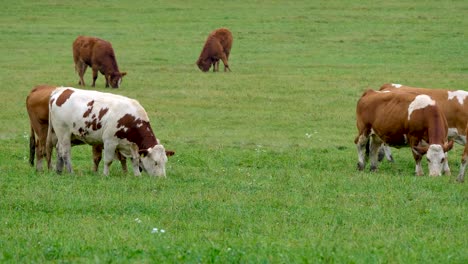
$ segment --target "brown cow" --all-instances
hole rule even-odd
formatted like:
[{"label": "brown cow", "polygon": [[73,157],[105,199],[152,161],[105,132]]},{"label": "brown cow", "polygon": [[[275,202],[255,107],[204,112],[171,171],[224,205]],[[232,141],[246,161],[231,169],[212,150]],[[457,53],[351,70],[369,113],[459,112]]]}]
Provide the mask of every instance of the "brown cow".
[{"label": "brown cow", "polygon": [[421,167],[421,160],[423,155],[427,153],[427,156],[430,176],[440,176],[443,168],[445,174],[449,174],[450,171],[446,157],[446,152],[450,150],[453,146],[453,141],[447,142],[447,132],[448,128],[446,119],[434,100],[429,95],[417,95],[409,93],[396,93],[376,91],[368,89],[359,100],[356,108],[358,135],[355,139],[355,143],[358,151],[358,169],[363,170],[365,166],[366,147],[369,142],[369,150],[371,170],[376,170],[378,165],[378,153],[383,143],[390,146],[399,147],[408,145],[412,148],[413,156],[416,162],[416,175],[420,176],[424,174]]},{"label": "brown cow", "polygon": [[123,78],[126,74],[126,72],[120,72],[118,67],[113,48],[110,42],[97,38],[93,37],[79,36],[73,43],[73,56],[75,65],[75,69],[79,76],[80,77],[79,84],[85,86],[85,83],[83,77],[88,66],[92,67],[93,73],[93,80],[92,87],[95,87],[95,82],[98,75],[98,71],[105,76],[106,82],[106,89],[110,84],[112,88],[119,88]]},{"label": "brown cow", "polygon": [[[32,167],[34,164],[34,156],[36,156],[36,171],[42,171],[43,159],[49,151],[49,154],[47,160],[48,169],[51,169],[51,165],[50,156],[52,152],[53,144],[50,144],[48,151],[46,151],[46,143],[49,124],[49,100],[51,93],[58,87],[47,85],[38,85],[32,89],[26,100],[26,105],[30,121],[31,130],[30,139],[30,154],[29,161]],[[94,171],[97,172],[99,163],[102,158],[102,145],[93,145],[93,151]],[[126,159],[118,153],[116,154],[122,165],[123,171],[126,172],[127,168]],[[76,140],[72,143],[75,145],[84,143]]]},{"label": "brown cow", "polygon": [[233,38],[231,32],[226,28],[217,29],[210,33],[206,41],[199,57],[196,63],[200,69],[204,72],[208,72],[212,64],[213,66],[213,72],[219,71],[219,60],[222,59],[224,66],[225,73],[227,70],[231,71],[228,64],[228,60],[230,52],[232,46]]},{"label": "brown cow", "polygon": [[[465,100],[468,98],[468,92],[461,90],[434,89],[418,88],[396,84],[383,84],[380,89],[381,91],[404,92],[409,92],[417,94],[426,94],[435,100],[437,104],[443,112],[446,118],[448,125],[448,138],[453,140],[458,143],[465,146],[462,156],[459,174],[457,178],[458,182],[464,182],[465,169],[468,162],[468,146],[467,142],[468,128],[468,101]],[[390,150],[384,147],[387,157],[391,158]]]}]

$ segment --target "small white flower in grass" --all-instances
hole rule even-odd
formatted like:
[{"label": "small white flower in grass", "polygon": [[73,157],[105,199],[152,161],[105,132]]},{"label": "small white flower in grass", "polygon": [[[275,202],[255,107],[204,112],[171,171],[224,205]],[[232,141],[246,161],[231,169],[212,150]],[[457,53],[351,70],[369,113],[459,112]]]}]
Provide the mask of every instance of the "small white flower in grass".
[{"label": "small white flower in grass", "polygon": [[161,233],[165,233],[165,230],[163,229],[160,230]]},{"label": "small white flower in grass", "polygon": [[142,222],[138,217],[137,219],[136,217],[135,222],[139,223],[143,223]]},{"label": "small white flower in grass", "polygon": [[158,228],[153,228],[151,232],[152,233],[158,233]]}]

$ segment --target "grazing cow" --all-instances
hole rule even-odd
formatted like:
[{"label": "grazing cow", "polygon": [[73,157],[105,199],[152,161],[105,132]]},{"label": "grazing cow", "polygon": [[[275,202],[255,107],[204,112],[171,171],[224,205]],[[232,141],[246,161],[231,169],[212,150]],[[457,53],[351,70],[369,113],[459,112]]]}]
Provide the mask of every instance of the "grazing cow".
[{"label": "grazing cow", "polygon": [[[453,140],[458,143],[465,146],[462,156],[459,174],[457,178],[458,182],[464,182],[465,169],[468,162],[468,146],[467,142],[468,126],[468,101],[465,100],[468,98],[468,92],[461,90],[433,89],[411,87],[398,84],[383,84],[380,89],[381,91],[402,92],[410,92],[416,94],[426,94],[430,96],[434,99],[439,107],[443,112],[446,118],[448,126],[448,138]],[[390,150],[386,146],[385,151],[387,157],[391,158]]]},{"label": "grazing cow", "polygon": [[[30,139],[30,157],[29,159],[31,166],[34,166],[34,156],[36,156],[36,171],[42,171],[43,159],[48,152],[47,162],[48,168],[51,169],[50,158],[52,151],[53,144],[50,144],[49,148],[46,152],[46,142],[49,124],[49,99],[52,92],[57,88],[56,86],[42,85],[38,85],[32,89],[26,100],[26,105],[30,121],[31,130]],[[93,145],[93,151],[94,171],[97,171],[99,163],[102,157],[102,144]],[[117,156],[121,163],[124,171],[127,171],[126,159],[117,152]],[[74,144],[84,144],[78,141],[73,141]],[[52,141],[56,141],[55,137]]]},{"label": "grazing cow", "polygon": [[447,142],[447,122],[442,112],[438,107],[433,99],[427,95],[418,95],[407,93],[396,93],[375,91],[369,89],[362,95],[357,104],[356,112],[357,116],[357,127],[359,132],[355,140],[358,152],[358,169],[363,170],[365,166],[366,145],[370,142],[369,151],[371,166],[371,170],[376,170],[378,163],[378,153],[382,144],[398,147],[409,145],[412,149],[413,155],[416,162],[416,175],[420,176],[423,175],[421,164],[422,156],[427,153],[427,156],[430,176],[440,176],[443,169],[446,174],[450,173],[445,153],[453,147],[453,141]]},{"label": "grazing cow", "polygon": [[231,32],[225,28],[217,29],[210,33],[206,41],[199,57],[196,63],[200,69],[204,72],[208,72],[212,64],[213,66],[213,72],[219,71],[219,60],[222,59],[224,66],[225,73],[227,70],[231,71],[228,64],[228,60],[233,40]]},{"label": "grazing cow", "polygon": [[83,77],[88,66],[92,67],[93,75],[93,80],[92,87],[95,87],[95,82],[98,75],[98,71],[105,76],[107,89],[109,85],[113,88],[119,88],[121,84],[123,76],[125,76],[127,72],[120,72],[117,63],[113,48],[110,42],[94,37],[78,36],[73,43],[73,56],[75,65],[75,69],[80,78],[79,85],[86,86]]},{"label": "grazing cow", "polygon": [[167,161],[167,156],[173,155],[173,152],[166,151],[155,136],[150,125],[148,117],[142,106],[135,100],[122,96],[94,91],[90,91],[67,87],[62,87],[56,89],[51,95],[49,103],[49,126],[47,143],[50,144],[51,134],[55,133],[58,140],[57,147],[57,172],[61,174],[64,164],[68,172],[72,172],[70,152],[70,143],[74,138],[92,145],[103,144],[104,152],[104,175],[108,175],[110,166],[116,151],[120,152],[123,156],[132,158],[133,171],[136,176],[140,176],[139,163],[141,159],[142,166],[150,175],[165,176],[165,165]]}]

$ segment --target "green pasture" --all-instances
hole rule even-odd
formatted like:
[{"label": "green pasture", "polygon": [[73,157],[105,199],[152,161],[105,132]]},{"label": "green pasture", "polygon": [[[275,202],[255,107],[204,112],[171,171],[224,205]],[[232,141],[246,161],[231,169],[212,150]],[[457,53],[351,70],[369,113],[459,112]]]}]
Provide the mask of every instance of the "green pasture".
[{"label": "green pasture", "polygon": [[[403,1],[200,1],[5,1],[0,10],[0,196],[0,263],[468,263],[468,185],[456,183],[463,146],[456,145],[449,155],[452,176],[414,177],[415,165],[409,148],[393,149],[396,163],[383,162],[378,172],[357,171],[355,106],[363,91],[390,82],[423,87],[468,89],[468,2],[427,0]],[[71,151],[75,174],[38,173],[28,164],[29,122],[25,106],[25,98],[34,85],[48,84],[78,87],[78,76],[74,71],[71,44],[78,35],[97,36],[112,42],[120,69],[128,73],[119,89],[106,89],[103,75],[98,75],[95,90],[119,94],[137,99],[145,107],[157,136],[167,148],[177,153],[168,159],[166,179],[122,173],[119,162],[114,162],[108,177],[92,172],[91,146],[77,146]],[[234,41],[230,59],[231,72],[209,73],[200,72],[195,64],[208,33],[218,27],[227,27],[233,32]],[[90,90],[91,72],[88,68],[85,79]]]}]

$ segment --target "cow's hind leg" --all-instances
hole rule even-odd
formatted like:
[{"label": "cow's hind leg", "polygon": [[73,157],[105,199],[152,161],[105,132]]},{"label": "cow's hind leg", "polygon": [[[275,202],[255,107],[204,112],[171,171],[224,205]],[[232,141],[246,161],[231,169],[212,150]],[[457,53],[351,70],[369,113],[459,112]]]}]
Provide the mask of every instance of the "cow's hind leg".
[{"label": "cow's hind leg", "polygon": [[84,75],[88,66],[83,62],[78,60],[75,66],[76,70],[78,73],[80,78],[78,84],[84,86],[85,86],[84,77]]},{"label": "cow's hind leg", "polygon": [[33,129],[31,126],[31,131],[29,141],[29,151],[30,149],[29,161],[31,166],[34,166],[34,161],[36,149],[36,143],[35,134]]},{"label": "cow's hind leg", "polygon": [[69,137],[66,137],[62,139],[60,145],[59,143],[60,149],[59,147],[58,151],[60,154],[63,164],[62,166],[65,166],[66,170],[70,173],[74,173],[73,172],[71,164],[71,141]]},{"label": "cow's hind leg", "polygon": [[370,164],[370,170],[372,171],[376,171],[378,167],[379,159],[379,153],[382,147],[383,143],[382,141],[377,135],[373,134],[372,133],[369,146]]}]

